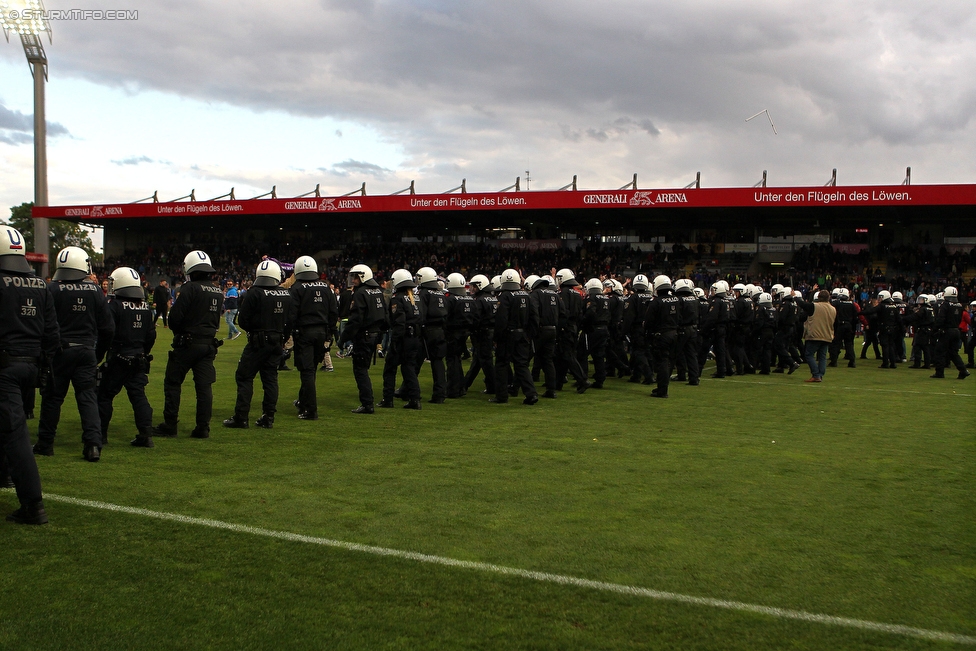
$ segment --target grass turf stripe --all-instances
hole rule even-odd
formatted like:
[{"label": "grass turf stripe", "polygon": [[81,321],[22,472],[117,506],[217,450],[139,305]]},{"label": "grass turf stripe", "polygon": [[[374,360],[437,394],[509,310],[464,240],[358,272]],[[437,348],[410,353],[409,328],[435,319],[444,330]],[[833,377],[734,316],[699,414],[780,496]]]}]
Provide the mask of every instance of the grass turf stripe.
[{"label": "grass turf stripe", "polygon": [[976,646],[976,637],[902,625],[876,622],[705,597],[700,597],[549,573],[514,568],[487,563],[464,560],[342,541],[182,515],[51,494],[46,494],[45,499],[56,502],[200,526],[300,543],[312,544],[376,555],[510,576],[548,583],[591,589],[664,601],[761,614],[772,617],[885,633],[894,635]]}]

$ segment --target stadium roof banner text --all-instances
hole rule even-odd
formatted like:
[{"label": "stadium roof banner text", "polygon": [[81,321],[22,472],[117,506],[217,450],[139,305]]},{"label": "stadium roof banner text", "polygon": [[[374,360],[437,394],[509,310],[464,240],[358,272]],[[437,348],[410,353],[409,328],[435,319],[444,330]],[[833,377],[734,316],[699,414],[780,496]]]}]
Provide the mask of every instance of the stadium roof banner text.
[{"label": "stadium roof banner text", "polygon": [[933,206],[976,205],[976,184],[946,185],[753,188],[719,188],[648,190],[543,191],[416,195],[389,195],[198,201],[33,207],[33,217],[81,220],[109,220],[114,218],[195,217],[214,215],[322,214],[345,212],[402,212],[461,211],[660,208],[712,208],[862,206]]}]

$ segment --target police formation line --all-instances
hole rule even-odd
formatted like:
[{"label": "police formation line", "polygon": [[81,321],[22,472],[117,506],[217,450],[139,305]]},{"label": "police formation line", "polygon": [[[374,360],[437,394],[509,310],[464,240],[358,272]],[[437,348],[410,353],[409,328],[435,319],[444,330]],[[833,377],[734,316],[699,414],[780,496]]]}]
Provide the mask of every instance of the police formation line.
[{"label": "police formation line", "polygon": [[[350,317],[338,337],[339,346],[349,345],[360,404],[353,413],[373,414],[377,408],[392,408],[399,397],[407,409],[421,410],[419,371],[429,359],[434,383],[430,404],[463,397],[481,375],[491,403],[506,403],[521,391],[525,406],[540,401],[535,382],[544,381],[543,398],[554,399],[570,378],[577,393],[600,388],[612,376],[655,386],[650,396],[667,399],[672,378],[696,387],[707,358],[715,356],[715,378],[748,373],[793,373],[804,359],[798,350],[804,345],[812,382],[821,382],[827,365],[835,366],[842,347],[852,367],[857,309],[846,290],[820,291],[812,303],[790,288],[714,283],[709,296],[689,280],[635,275],[628,296],[619,280],[590,278],[582,288],[571,270],[524,278],[513,268],[493,278],[450,274],[444,282],[431,267],[393,272],[390,300],[366,264],[352,266],[346,282],[353,290]],[[182,266],[187,278],[168,316],[174,339],[165,367],[163,419],[156,425],[145,393],[156,335],[154,314],[146,302],[139,273],[123,266],[110,273],[108,299],[93,281],[87,252],[71,246],[59,252],[52,282],[36,278],[24,255],[23,235],[6,226],[0,240],[0,402],[6,421],[0,428],[0,481],[14,485],[21,507],[6,519],[35,525],[47,522],[35,455],[52,455],[62,404],[72,384],[81,419],[84,459],[98,462],[106,440],[115,398],[124,388],[133,408],[137,433],[130,445],[153,448],[153,436],[177,437],[182,384],[191,372],[196,396],[193,438],[209,438],[220,318],[224,292],[213,283],[214,267],[205,251],[190,251]],[[264,391],[257,427],[273,428],[278,400],[277,372],[290,337],[301,384],[295,404],[301,420],[317,420],[316,370],[337,332],[338,308],[334,290],[321,278],[312,256],[296,259],[291,287],[283,287],[281,265],[269,258],[257,265],[254,283],[239,302],[238,322],[249,338],[236,369],[237,397],[233,415],[222,423],[227,428],[248,428],[254,378],[260,375]],[[904,326],[916,326],[917,361],[935,366],[937,378],[953,362],[964,379],[968,374],[959,356],[961,307],[955,287],[946,287],[942,297],[924,297],[909,312],[885,291],[865,313],[878,317],[885,368],[894,368],[902,358]],[[369,370],[385,337],[382,399],[375,403]],[[26,422],[38,387],[42,395],[37,442],[32,448]],[[461,364],[470,338],[473,359],[466,374]]]}]

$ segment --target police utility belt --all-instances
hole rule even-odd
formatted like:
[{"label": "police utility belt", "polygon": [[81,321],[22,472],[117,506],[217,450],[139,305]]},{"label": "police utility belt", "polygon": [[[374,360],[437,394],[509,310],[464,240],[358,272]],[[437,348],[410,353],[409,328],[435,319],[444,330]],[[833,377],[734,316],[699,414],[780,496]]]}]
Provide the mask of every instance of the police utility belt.
[{"label": "police utility belt", "polygon": [[0,351],[0,368],[5,368],[15,363],[27,363],[37,365],[41,362],[39,357],[23,356],[13,356],[8,354],[7,351]]},{"label": "police utility belt", "polygon": [[173,349],[180,349],[188,347],[192,345],[211,345],[215,347],[219,347],[223,345],[223,341],[212,337],[198,335],[184,334],[176,334],[173,340]]},{"label": "police utility belt", "polygon": [[274,331],[254,331],[247,334],[248,343],[257,346],[280,346],[284,335],[280,332]]}]

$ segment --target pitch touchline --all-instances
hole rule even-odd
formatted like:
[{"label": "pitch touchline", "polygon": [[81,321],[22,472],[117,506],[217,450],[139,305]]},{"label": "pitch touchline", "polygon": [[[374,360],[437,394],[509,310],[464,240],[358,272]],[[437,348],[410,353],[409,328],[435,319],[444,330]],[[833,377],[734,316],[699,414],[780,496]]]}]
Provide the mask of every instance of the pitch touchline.
[{"label": "pitch touchline", "polygon": [[704,597],[699,597],[549,573],[533,571],[480,562],[467,561],[432,555],[342,541],[182,515],[51,494],[46,494],[46,500],[105,510],[136,515],[295,542],[318,545],[352,551],[516,577],[537,581],[592,589],[665,601],[720,608],[728,610],[758,613],[774,617],[874,631],[897,635],[972,645],[976,645],[976,637],[907,626],[840,617]]}]

